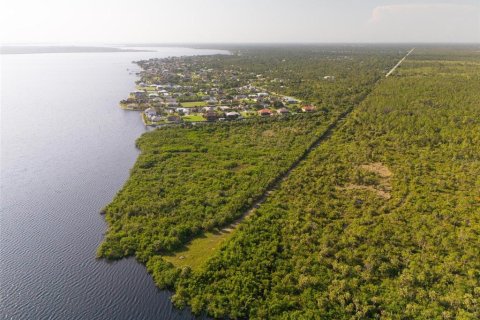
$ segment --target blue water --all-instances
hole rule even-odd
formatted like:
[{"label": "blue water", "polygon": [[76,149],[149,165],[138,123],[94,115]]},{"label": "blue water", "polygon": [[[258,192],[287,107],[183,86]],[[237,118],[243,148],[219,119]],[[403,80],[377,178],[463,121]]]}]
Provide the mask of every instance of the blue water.
[{"label": "blue water", "polygon": [[168,292],[157,290],[143,266],[132,259],[112,263],[95,259],[95,253],[106,229],[104,218],[99,213],[125,182],[138,154],[134,142],[145,130],[138,113],[119,109],[118,102],[134,89],[135,74],[130,71],[139,69],[130,61],[154,57],[220,53],[219,51],[178,48],[161,48],[156,52],[73,53],[1,55],[1,198],[0,245],[0,319],[191,319],[191,314],[176,309],[170,304]]}]

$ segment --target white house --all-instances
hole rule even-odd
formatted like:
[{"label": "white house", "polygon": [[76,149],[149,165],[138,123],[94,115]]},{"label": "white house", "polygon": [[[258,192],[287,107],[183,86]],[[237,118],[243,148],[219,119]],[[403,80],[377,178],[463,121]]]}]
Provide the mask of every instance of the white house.
[{"label": "white house", "polygon": [[190,114],[190,111],[192,111],[188,108],[176,108],[176,110],[175,108],[176,112],[186,114],[186,115]]},{"label": "white house", "polygon": [[288,104],[294,104],[299,102],[298,100],[292,97],[284,97],[284,101]]},{"label": "white house", "polygon": [[235,119],[241,116],[240,115],[238,112],[228,112],[226,113],[225,114],[226,118],[231,119]]},{"label": "white house", "polygon": [[149,108],[144,111],[144,112],[147,117],[152,117],[157,115],[157,114],[154,108]]}]

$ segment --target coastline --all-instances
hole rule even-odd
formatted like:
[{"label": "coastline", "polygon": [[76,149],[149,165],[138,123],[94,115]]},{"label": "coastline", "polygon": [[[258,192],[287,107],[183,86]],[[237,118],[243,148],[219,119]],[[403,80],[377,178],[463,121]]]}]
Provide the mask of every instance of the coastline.
[{"label": "coastline", "polygon": [[170,301],[170,292],[158,290],[143,265],[132,259],[126,259],[114,263],[94,259],[95,252],[106,231],[106,221],[98,212],[110,202],[126,181],[139,153],[134,142],[144,133],[148,131],[135,113],[125,112],[117,106],[119,100],[131,89],[136,77],[130,70],[132,60],[193,54],[193,50],[167,50],[160,52],[110,52],[1,55],[2,61],[2,114],[9,121],[2,122],[2,146],[6,152],[2,156],[2,187],[6,190],[2,197],[2,277],[0,313],[8,318],[34,319],[63,318],[67,319],[86,318],[94,320],[117,318],[167,319],[172,317],[184,320],[194,319],[190,312],[175,309]]},{"label": "coastline", "polygon": [[125,49],[113,47],[89,46],[32,46],[28,45],[24,46],[14,45],[2,45],[0,48],[0,55],[8,55],[31,54],[41,54],[64,53],[105,53],[138,52],[156,52],[153,50]]}]

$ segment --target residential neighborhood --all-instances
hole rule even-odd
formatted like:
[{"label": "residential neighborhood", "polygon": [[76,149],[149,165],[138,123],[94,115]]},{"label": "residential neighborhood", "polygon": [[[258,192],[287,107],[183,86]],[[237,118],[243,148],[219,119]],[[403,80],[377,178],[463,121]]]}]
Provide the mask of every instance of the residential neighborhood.
[{"label": "residential neighborhood", "polygon": [[317,110],[315,106],[290,96],[285,96],[266,90],[264,85],[267,80],[260,74],[245,74],[232,68],[231,70],[209,68],[200,58],[174,57],[176,58],[154,59],[136,62],[142,69],[135,91],[131,92],[128,98],[120,102],[121,107],[128,110],[142,111],[142,118],[146,126],[155,126],[171,123],[194,122],[206,122],[240,120],[250,117],[259,117],[282,116],[303,112],[313,112]]}]

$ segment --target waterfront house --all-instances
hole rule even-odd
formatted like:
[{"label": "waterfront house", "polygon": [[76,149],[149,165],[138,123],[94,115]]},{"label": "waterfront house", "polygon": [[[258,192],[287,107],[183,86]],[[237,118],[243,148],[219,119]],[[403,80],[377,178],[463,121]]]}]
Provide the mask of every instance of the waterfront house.
[{"label": "waterfront house", "polygon": [[144,112],[146,116],[150,118],[151,117],[156,116],[157,114],[154,108],[147,108]]},{"label": "waterfront house", "polygon": [[146,92],[144,91],[134,91],[133,94],[135,97],[136,98],[145,98],[146,96]]},{"label": "waterfront house", "polygon": [[156,115],[158,116],[154,116],[150,118],[151,120],[151,121],[155,122],[159,122],[164,120],[165,119],[161,116]]}]

